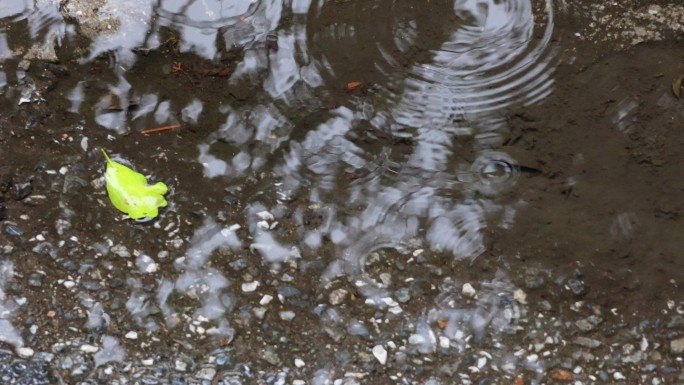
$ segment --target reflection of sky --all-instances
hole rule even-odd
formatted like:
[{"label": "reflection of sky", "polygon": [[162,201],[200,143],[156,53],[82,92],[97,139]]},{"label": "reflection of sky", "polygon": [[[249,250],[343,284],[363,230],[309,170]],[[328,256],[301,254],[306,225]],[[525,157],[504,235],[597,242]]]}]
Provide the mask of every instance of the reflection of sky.
[{"label": "reflection of sky", "polygon": [[[133,64],[132,48],[145,44],[155,47],[160,25],[175,28],[182,36],[181,49],[212,60],[222,48],[216,45],[220,33],[228,47],[241,46],[245,55],[229,79],[232,84],[247,80],[261,85],[262,91],[250,105],[226,106],[215,112],[225,116],[222,124],[195,146],[206,177],[218,184],[251,174],[265,172],[274,174],[281,198],[302,195],[304,200],[326,207],[325,222],[317,228],[300,234],[300,239],[286,242],[270,231],[274,220],[265,220],[256,213],[270,210],[248,195],[243,205],[250,208],[243,221],[250,233],[250,251],[269,264],[306,257],[306,251],[316,253],[324,237],[330,239],[338,255],[326,270],[324,279],[347,276],[375,306],[401,311],[390,291],[364,271],[368,255],[380,249],[399,251],[411,241],[460,259],[474,258],[484,252],[483,231],[500,214],[512,215],[513,207],[496,201],[496,195],[516,183],[515,160],[490,147],[506,131],[502,111],[513,103],[532,103],[550,92],[552,81],[547,46],[551,30],[549,25],[539,46],[529,46],[534,26],[529,0],[488,1],[456,0],[455,13],[464,20],[445,35],[450,39],[434,49],[426,62],[413,64],[405,71],[387,75],[388,83],[377,86],[397,91],[384,91],[382,100],[350,94],[347,103],[321,112],[315,94],[325,88],[335,88],[320,73],[334,74],[325,52],[337,47],[310,47],[305,18],[281,24],[284,2],[163,1],[159,4],[130,0],[112,0],[100,12],[123,21],[121,30],[94,40],[91,57],[112,49],[123,63]],[[131,296],[126,307],[143,327],[153,330],[160,326],[149,320],[151,302],[158,304],[170,328],[179,322],[168,299],[174,291],[195,300],[194,317],[220,321],[221,333],[232,333],[223,316],[235,305],[231,294],[237,289],[221,271],[208,263],[210,256],[222,249],[237,250],[245,241],[235,235],[236,227],[222,227],[209,217],[196,231],[185,254],[174,262],[178,274],[158,280],[156,299],[144,291],[138,279],[127,281]],[[136,95],[124,72],[100,99],[94,114],[97,124],[121,133],[131,120],[153,116],[159,125],[175,123],[170,101],[149,90],[137,99],[140,108],[131,114],[108,111],[114,94],[123,107]],[[409,19],[393,29],[407,38],[376,43],[379,57],[393,64],[393,55],[407,51],[421,39],[419,25]],[[371,129],[407,139],[401,147],[373,138],[370,146],[354,140]],[[438,339],[422,319],[415,349],[422,352],[433,352]],[[201,122],[206,106],[197,99],[182,107],[180,117],[187,123]],[[479,310],[437,309],[454,324]],[[352,32],[335,35],[336,39],[355,38],[354,26],[334,25],[317,33]],[[84,111],[81,83],[69,95],[73,111]],[[314,121],[303,135],[294,120],[314,110]],[[298,0],[291,3],[293,12],[303,16],[311,2]],[[480,330],[493,319],[488,308],[473,328]],[[141,256],[137,266],[146,273],[153,265]],[[151,25],[151,15],[158,14],[158,24]],[[461,341],[454,326],[452,340]],[[267,36],[277,49],[263,43]],[[18,8],[13,11],[0,8],[0,12],[25,12]]]},{"label": "reflection of sky", "polygon": [[[301,100],[313,100],[314,91],[323,87],[325,81],[319,70],[332,74],[325,47],[308,46],[305,18],[280,26],[284,4],[275,1],[227,3],[218,1],[161,2],[155,9],[125,0],[117,0],[117,15],[135,25],[121,30],[131,35],[122,49],[131,49],[142,42],[144,31],[158,32],[159,25],[150,26],[143,16],[156,11],[160,25],[175,27],[182,35],[182,48],[213,60],[217,52],[217,33],[222,33],[228,47],[242,45],[245,59],[238,63],[229,81],[233,84],[244,81],[260,82],[265,98],[274,102],[237,108],[223,107],[226,122],[197,146],[206,177],[240,177],[261,169],[276,150],[283,154],[274,171],[283,180],[279,190],[287,196],[306,189],[308,199],[334,205],[359,204],[363,207],[358,217],[338,218],[337,239],[359,239],[360,232],[375,234],[369,242],[402,243],[415,233],[407,230],[406,223],[423,222],[426,240],[432,248],[452,252],[456,258],[472,258],[483,252],[481,230],[488,225],[487,216],[500,211],[512,212],[482,196],[494,196],[515,182],[515,160],[490,149],[506,131],[505,121],[499,111],[514,102],[532,102],[551,92],[551,69],[546,48],[552,25],[548,25],[539,46],[529,45],[535,25],[529,0],[455,0],[454,11],[461,23],[454,25],[446,41],[432,51],[431,60],[413,65],[408,71],[388,75],[393,88],[402,92],[386,93],[386,100],[352,97],[349,104],[332,110],[298,141],[289,140],[297,128],[291,121]],[[360,133],[364,120],[379,130],[411,139],[411,150],[397,159],[390,147],[378,142],[376,146],[385,148],[382,157],[350,140]],[[388,42],[375,42],[381,59],[396,63],[388,47],[396,47],[396,52],[405,52],[421,38],[418,24],[402,19]],[[173,124],[169,100],[159,100],[155,94],[143,94],[135,119],[154,113],[158,125]],[[120,131],[127,125],[125,113],[103,112],[110,101],[104,95],[96,119],[100,125]],[[329,34],[335,39],[356,39],[356,33],[338,33],[357,30],[354,25],[332,23],[316,33]],[[196,100],[183,108],[182,118],[190,123],[201,119],[202,101]],[[118,83],[108,87],[125,104],[133,92],[123,76]],[[458,160],[463,138],[475,138],[472,159]],[[346,186],[340,182],[349,170],[368,175]],[[305,15],[309,2],[299,1],[292,4],[294,12]],[[316,238],[326,234],[324,230],[306,237],[308,246],[319,244]],[[81,98],[78,86],[71,94],[75,109]],[[335,197],[340,188],[347,190],[347,202]],[[268,33],[275,49],[263,44]],[[503,175],[491,176],[500,163]]]}]

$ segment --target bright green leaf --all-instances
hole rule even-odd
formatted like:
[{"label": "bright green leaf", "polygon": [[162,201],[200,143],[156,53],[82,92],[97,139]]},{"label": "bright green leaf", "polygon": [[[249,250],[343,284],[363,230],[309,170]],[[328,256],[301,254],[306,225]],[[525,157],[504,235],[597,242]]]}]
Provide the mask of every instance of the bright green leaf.
[{"label": "bright green leaf", "polygon": [[146,178],[142,174],[138,173],[127,167],[110,159],[105,151],[102,151],[107,161],[105,178],[108,195],[113,205],[121,211],[129,215],[132,219],[153,218],[158,217],[158,207],[167,207],[167,202],[163,196],[167,193],[168,189],[164,183],[160,182],[153,185],[148,185]]}]

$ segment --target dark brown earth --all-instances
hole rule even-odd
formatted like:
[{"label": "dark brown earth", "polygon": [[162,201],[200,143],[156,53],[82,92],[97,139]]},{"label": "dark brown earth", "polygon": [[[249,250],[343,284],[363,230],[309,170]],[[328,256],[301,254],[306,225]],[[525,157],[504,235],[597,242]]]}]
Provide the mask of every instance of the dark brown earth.
[{"label": "dark brown earth", "polygon": [[518,262],[521,268],[533,266],[551,269],[564,276],[580,275],[588,287],[585,298],[608,309],[615,308],[622,314],[639,319],[657,315],[668,299],[682,296],[684,277],[684,222],[682,216],[684,205],[684,102],[672,93],[672,84],[684,71],[684,47],[678,42],[638,45],[626,51],[609,56],[581,70],[568,65],[560,68],[555,94],[540,106],[513,112],[510,117],[513,128],[508,149],[525,166],[540,170],[540,174],[523,173],[517,189],[524,201],[511,230],[499,231],[492,236],[493,254],[503,254]]}]

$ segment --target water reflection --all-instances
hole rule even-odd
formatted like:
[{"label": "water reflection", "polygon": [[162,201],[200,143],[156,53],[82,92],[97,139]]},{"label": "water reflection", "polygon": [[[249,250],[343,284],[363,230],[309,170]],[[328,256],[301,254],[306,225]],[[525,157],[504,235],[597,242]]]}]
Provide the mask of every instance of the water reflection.
[{"label": "water reflection", "polygon": [[[199,205],[222,200],[226,187],[256,183],[259,188],[232,189],[245,210],[227,227],[212,210],[190,239],[190,246],[174,260],[173,271],[166,271],[145,252],[136,257],[137,274],[126,281],[129,298],[124,306],[139,326],[153,332],[183,324],[188,308],[194,322],[211,322],[214,334],[232,337],[233,331],[226,315],[236,308],[238,289],[222,266],[211,263],[211,257],[233,258],[238,250],[258,257],[264,265],[276,270],[287,262],[307,261],[328,253],[321,277],[325,286],[342,279],[352,283],[369,305],[396,315],[405,311],[396,289],[369,268],[368,257],[381,251],[402,262],[418,256],[410,251],[422,247],[459,259],[473,259],[485,252],[484,228],[511,224],[516,207],[501,194],[515,186],[520,171],[514,158],[499,149],[507,132],[506,108],[538,102],[552,91],[555,50],[550,44],[553,28],[554,4],[527,0],[465,0],[429,2],[421,9],[387,0],[348,2],[295,0],[291,2],[159,1],[112,0],[97,11],[116,27],[110,32],[95,35],[86,61],[106,52],[115,56],[114,80],[78,81],[68,94],[72,113],[87,114],[96,124],[125,138],[131,124],[184,125],[202,127],[184,138],[183,147],[191,149],[193,158],[185,161],[200,163],[205,178],[215,190],[192,195]],[[484,284],[478,301],[469,303],[450,289],[441,288],[437,299],[410,316],[417,321],[411,350],[430,354],[440,347],[464,349],[469,333],[479,338],[490,324],[505,333],[519,314],[512,297],[515,287],[502,278]],[[209,93],[157,89],[157,84],[131,75],[138,59],[134,50],[160,48],[162,29],[175,30],[180,37],[179,51],[211,61],[222,60],[227,51],[238,48],[241,53],[224,80],[209,81]],[[333,306],[320,310],[321,323],[363,337],[369,328]],[[107,323],[107,313],[101,303],[88,300],[89,326],[96,329]],[[283,211],[289,211],[298,227],[291,231],[277,232]],[[102,341],[115,353],[98,361],[122,359],[123,352],[113,340]],[[319,223],[306,228],[303,217],[308,210],[319,213]],[[30,7],[2,9],[0,15],[26,14]],[[361,90],[344,92],[344,84],[354,81],[365,83]],[[255,291],[260,282],[251,280],[241,287],[244,292]],[[221,99],[224,91],[242,91],[241,97]],[[144,278],[159,273],[151,291]],[[438,319],[447,322],[442,332],[432,326]],[[624,221],[617,219],[616,232],[625,233]],[[97,100],[85,107],[89,92]],[[238,238],[236,231],[244,227],[247,236]],[[334,12],[339,7],[350,7],[351,12]],[[165,326],[154,316],[161,312]],[[93,21],[79,20],[83,28]]]},{"label": "water reflection", "polygon": [[[363,277],[363,259],[376,248],[397,247],[420,236],[431,249],[450,252],[456,258],[475,258],[484,251],[483,228],[513,217],[514,208],[497,197],[514,184],[519,173],[515,159],[497,150],[508,130],[504,111],[512,105],[538,102],[552,91],[555,49],[549,45],[553,30],[554,5],[550,1],[533,3],[529,0],[476,0],[438,1],[423,11],[388,1],[338,3],[297,1],[290,4],[273,1],[246,2],[227,5],[218,1],[203,1],[146,3],[132,11],[131,2],[120,0],[114,17],[125,20],[108,43],[95,39],[91,55],[108,50],[116,50],[119,60],[129,64],[126,52],[142,45],[155,49],[162,26],[175,29],[181,37],[180,50],[213,60],[237,46],[244,52],[226,83],[238,89],[243,84],[259,84],[252,101],[240,106],[222,105],[218,111],[226,120],[197,145],[198,160],[207,177],[240,178],[273,164],[281,197],[300,197],[330,208],[334,221],[297,239],[310,250],[320,247],[322,236],[331,236],[341,257],[334,265],[354,280]],[[137,119],[153,114],[155,125],[177,124],[174,104],[149,92],[137,98],[125,73],[120,73],[117,84],[107,84],[108,92],[100,98],[95,117],[97,123],[123,134],[129,119]],[[255,232],[253,248],[269,262],[291,257],[290,248],[267,232]],[[184,122],[202,124],[205,101],[196,98],[181,108],[180,115]],[[344,94],[333,89],[356,79],[372,84],[365,94]],[[135,102],[138,108],[130,117],[127,111],[112,110],[111,105],[123,106]],[[297,126],[302,114],[311,115],[312,129]],[[71,94],[74,110],[82,98],[79,84]],[[378,27],[374,20],[387,20],[387,26]],[[125,31],[127,39],[112,38]],[[345,6],[350,12],[335,12]],[[345,208],[360,207],[353,213]]]}]

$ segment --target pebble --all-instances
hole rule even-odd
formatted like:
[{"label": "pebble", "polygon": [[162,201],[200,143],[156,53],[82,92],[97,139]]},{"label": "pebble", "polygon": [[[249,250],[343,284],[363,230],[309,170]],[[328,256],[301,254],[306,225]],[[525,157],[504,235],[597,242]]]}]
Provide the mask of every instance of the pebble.
[{"label": "pebble", "polygon": [[290,321],[295,317],[295,313],[292,311],[281,311],[279,314],[281,320],[286,321]]},{"label": "pebble", "polygon": [[124,245],[119,244],[114,246],[110,249],[111,252],[118,256],[123,258],[127,258],[131,257],[131,253],[128,250]]},{"label": "pebble", "polygon": [[261,358],[270,364],[274,366],[279,366],[281,362],[279,357],[272,349],[268,348],[266,350],[262,352]]},{"label": "pebble", "polygon": [[209,367],[205,367],[198,371],[196,375],[197,378],[210,381],[214,378],[217,372],[215,368]]},{"label": "pebble", "polygon": [[31,274],[28,279],[28,285],[34,287],[41,287],[43,284],[44,275],[36,272]]},{"label": "pebble", "polygon": [[408,288],[401,288],[395,291],[395,297],[396,295],[398,301],[402,303],[406,303],[411,299],[410,292]]},{"label": "pebble", "polygon": [[19,184],[15,185],[16,192],[15,196],[16,200],[20,201],[24,199],[30,195],[33,189],[33,186],[31,182],[25,182],[27,183]]},{"label": "pebble", "polygon": [[20,228],[14,225],[9,225],[8,223],[5,228],[5,233],[8,235],[21,237],[24,233],[24,231]]},{"label": "pebble", "polygon": [[476,293],[476,291],[473,286],[469,283],[465,283],[462,287],[461,294],[466,297],[471,298],[475,297]]},{"label": "pebble", "polygon": [[372,348],[372,353],[375,358],[376,358],[381,365],[385,365],[387,361],[388,354],[385,348],[381,345],[377,345]]},{"label": "pebble", "polygon": [[573,341],[573,343],[577,345],[586,347],[591,349],[599,347],[601,344],[601,342],[595,339],[593,339],[585,337],[577,336]]},{"label": "pebble", "polygon": [[338,305],[342,303],[348,295],[348,291],[344,289],[340,288],[335,290],[330,293],[329,298],[329,303],[332,305]]},{"label": "pebble", "polygon": [[243,292],[254,292],[260,284],[259,281],[251,281],[253,282],[242,283],[241,287]]},{"label": "pebble", "polygon": [[596,326],[598,326],[603,320],[604,319],[599,316],[593,315],[584,319],[576,321],[575,323],[576,327],[582,331],[586,332],[594,330]]},{"label": "pebble", "polygon": [[22,358],[29,358],[33,356],[34,354],[34,350],[28,347],[20,347],[16,349],[17,354]]},{"label": "pebble", "polygon": [[513,299],[520,304],[527,304],[527,295],[524,291],[520,289],[516,289],[513,294]]},{"label": "pebble", "polygon": [[87,344],[83,344],[82,346],[81,344],[80,350],[86,353],[94,353],[98,351],[99,349],[98,347],[93,345]]},{"label": "pebble", "polygon": [[561,368],[555,368],[550,371],[549,376],[552,380],[557,381],[564,382],[568,382],[573,380],[573,375],[569,370]]},{"label": "pebble", "polygon": [[674,340],[670,341],[670,351],[674,354],[679,354],[684,353],[684,338],[679,338]]},{"label": "pebble", "polygon": [[274,297],[270,295],[266,294],[261,299],[259,303],[260,305],[264,306],[268,304],[272,301]]},{"label": "pebble", "polygon": [[187,369],[187,365],[188,365],[185,361],[178,359],[175,361],[174,369],[177,371],[181,372],[185,372]]},{"label": "pebble", "polygon": [[567,281],[567,286],[569,289],[575,296],[580,297],[586,294],[586,288],[583,282],[577,279],[573,278]]},{"label": "pebble", "polygon": [[302,360],[298,358],[297,357],[294,361],[294,365],[298,368],[301,368],[305,366],[305,362]]},{"label": "pebble", "polygon": [[125,338],[128,339],[134,340],[138,338],[138,333],[134,331],[129,331],[129,332],[125,334]]}]

